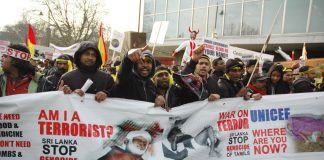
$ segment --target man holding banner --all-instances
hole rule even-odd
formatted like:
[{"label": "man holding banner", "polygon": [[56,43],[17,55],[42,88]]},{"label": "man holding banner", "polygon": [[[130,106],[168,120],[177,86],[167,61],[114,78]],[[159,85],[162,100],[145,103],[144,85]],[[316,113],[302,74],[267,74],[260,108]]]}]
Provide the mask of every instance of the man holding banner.
[{"label": "man holding banner", "polygon": [[[99,69],[103,62],[102,61],[100,53],[97,46],[92,42],[85,41],[81,43],[79,48],[76,52],[74,56],[74,62],[77,67],[77,69],[67,73],[62,76],[59,86],[59,90],[63,90],[64,93],[72,93],[72,91],[80,95],[80,96],[84,96],[85,92],[88,93],[95,94],[95,100],[98,102],[104,101],[110,94],[114,81],[112,77],[109,74],[99,70]],[[93,83],[87,91],[81,89],[81,88],[89,78]]]}]

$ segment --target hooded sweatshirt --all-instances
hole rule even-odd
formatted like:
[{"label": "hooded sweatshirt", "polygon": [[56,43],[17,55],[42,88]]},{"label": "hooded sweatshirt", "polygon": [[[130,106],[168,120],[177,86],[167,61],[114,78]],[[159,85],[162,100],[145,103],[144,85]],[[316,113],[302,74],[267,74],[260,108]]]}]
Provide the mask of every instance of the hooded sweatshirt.
[{"label": "hooded sweatshirt", "polygon": [[[107,73],[99,70],[100,65],[101,66],[102,62],[100,53],[97,47],[94,43],[86,41],[81,43],[79,49],[75,52],[74,59],[74,63],[76,64],[77,68],[77,69],[70,72],[65,73],[61,78],[64,82],[64,84],[69,86],[72,91],[76,89],[81,89],[84,84],[87,80],[88,79],[90,79],[94,82],[86,92],[87,93],[95,94],[100,91],[104,91],[109,96],[112,89],[114,82],[113,78]],[[95,51],[96,57],[96,63],[92,66],[86,66],[81,63],[80,58],[81,60],[81,55],[85,53],[84,52],[89,49],[93,49]]]},{"label": "hooded sweatshirt", "polygon": [[145,101],[150,102],[154,102],[156,97],[156,91],[155,86],[151,79],[153,76],[155,72],[155,61],[152,55],[149,51],[143,51],[143,56],[150,58],[152,61],[152,69],[148,77],[143,77],[138,74],[136,70],[136,63],[132,62],[125,54],[125,56],[123,60],[119,71],[117,77],[117,83],[113,91],[113,96],[115,97]]}]

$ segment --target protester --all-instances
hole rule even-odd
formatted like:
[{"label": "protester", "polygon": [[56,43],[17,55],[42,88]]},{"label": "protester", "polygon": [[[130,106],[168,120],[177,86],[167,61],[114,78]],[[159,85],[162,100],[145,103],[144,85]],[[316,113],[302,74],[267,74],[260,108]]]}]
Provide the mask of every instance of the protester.
[{"label": "protester", "polygon": [[184,48],[185,48],[185,49],[181,63],[181,66],[185,66],[187,62],[188,63],[189,62],[191,57],[192,57],[193,51],[197,46],[195,41],[196,39],[196,37],[199,32],[199,30],[197,31],[191,31],[190,26],[189,28],[190,36],[190,40],[185,41],[182,43],[181,43],[179,47],[174,50],[172,56],[175,56],[175,54]]},{"label": "protester", "polygon": [[262,73],[264,74],[268,74],[268,73],[270,69],[273,64],[273,62],[268,60],[267,60],[263,62],[262,67]]},{"label": "protester", "polygon": [[292,68],[288,68],[284,67],[283,70],[283,84],[284,90],[290,91],[287,93],[291,93],[292,91],[292,84],[294,80],[293,74],[293,70]]},{"label": "protester", "polygon": [[214,101],[220,99],[220,94],[219,96],[220,91],[219,88],[217,84],[218,79],[217,77],[209,76],[209,74],[208,74],[211,69],[211,63],[210,58],[206,55],[204,55],[204,47],[203,45],[195,49],[191,59],[184,69],[181,73],[184,74],[193,74],[201,79],[202,87],[202,95],[200,98],[196,96],[187,96],[190,95],[187,91],[181,97],[185,104],[186,103],[187,103],[199,100],[203,100],[207,98],[208,98],[209,101]]},{"label": "protester", "polygon": [[[257,60],[255,59],[251,60],[248,60],[246,66],[246,74],[243,76],[242,81],[245,86],[247,85],[250,78],[257,62]],[[259,71],[259,66],[257,66],[254,72],[254,73],[258,73]]]},{"label": "protester", "polygon": [[111,90],[113,86],[114,82],[112,78],[109,74],[99,70],[99,69],[102,64],[101,56],[96,44],[86,41],[81,43],[79,49],[75,52],[74,57],[74,62],[78,69],[66,73],[62,76],[60,81],[59,90],[63,90],[64,93],[67,94],[74,92],[81,96],[85,94],[81,89],[85,82],[89,79],[93,81],[93,83],[90,87],[86,92],[86,93],[95,94],[95,100],[98,102],[104,101],[111,94]]},{"label": "protester", "polygon": [[[133,49],[129,51],[125,56],[123,60],[119,71],[117,77],[117,83],[114,89],[114,96],[116,97],[144,101],[151,102],[155,102],[156,96],[156,90],[154,84],[151,79],[155,72],[155,62],[153,57],[150,51],[146,50],[148,46],[140,49]],[[161,105],[161,103],[158,104]]]},{"label": "protester", "polygon": [[219,79],[218,83],[220,90],[220,94],[221,98],[241,97],[246,97],[247,93],[247,89],[244,86],[241,80],[241,75],[243,68],[243,64],[239,61],[236,59],[229,59],[228,61],[227,59],[226,66],[225,75]]},{"label": "protester", "polygon": [[290,92],[290,90],[286,88],[282,87],[284,86],[283,79],[283,69],[284,67],[280,64],[275,64],[269,69],[268,76],[269,77],[270,77],[269,81],[267,83],[267,94],[269,95],[282,94],[286,94]]},{"label": "protester", "polygon": [[58,88],[60,78],[61,80],[62,75],[69,71],[72,71],[72,67],[73,65],[71,61],[70,60],[69,56],[65,54],[62,54],[64,55],[60,55],[57,59],[56,57],[54,66],[55,70],[52,71],[51,75],[47,76],[46,79],[52,83],[53,89],[51,90],[57,90]]},{"label": "protester", "polygon": [[4,73],[0,74],[0,82],[1,96],[8,96],[17,94],[21,94],[41,92],[49,91],[52,85],[45,79],[43,75],[35,71],[35,67],[29,62],[30,53],[28,49],[24,46],[19,44],[13,44],[8,46],[2,56],[1,61],[2,68]]},{"label": "protester", "polygon": [[251,82],[248,86],[248,92],[250,96],[250,98],[254,98],[256,100],[261,99],[263,95],[267,95],[266,84],[268,77],[263,74],[258,73],[254,73],[252,78],[251,81]]},{"label": "protester", "polygon": [[165,101],[165,104],[161,106],[163,108],[167,110],[168,111],[172,108],[181,105],[179,94],[179,93],[181,89],[172,84],[174,83],[173,81],[170,70],[164,66],[160,66],[156,68],[156,72],[152,78],[156,88],[156,92],[158,96],[162,96],[161,98],[163,97],[163,101]]},{"label": "protester", "polygon": [[220,57],[218,58],[213,60],[213,68],[214,70],[212,74],[218,78],[224,76],[225,72],[225,61]]},{"label": "protester", "polygon": [[316,88],[314,84],[311,84],[315,82],[314,77],[315,79],[315,68],[310,66],[306,66],[308,65],[301,67],[299,70],[300,77],[293,82],[293,92],[296,93],[300,93],[311,92],[315,91]]}]

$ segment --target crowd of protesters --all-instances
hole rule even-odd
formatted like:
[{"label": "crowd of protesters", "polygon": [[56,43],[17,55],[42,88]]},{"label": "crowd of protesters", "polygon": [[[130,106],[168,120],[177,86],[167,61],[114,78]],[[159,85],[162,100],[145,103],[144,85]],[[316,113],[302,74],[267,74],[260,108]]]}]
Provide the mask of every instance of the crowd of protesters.
[{"label": "crowd of protesters", "polygon": [[[61,55],[53,61],[46,60],[42,63],[36,63],[31,59],[22,58],[16,55],[30,54],[28,50],[25,46],[16,44],[10,45],[1,58],[0,91],[0,96],[8,96],[18,94],[34,93],[60,90],[67,94],[75,93],[83,97],[85,93],[95,94],[95,100],[98,102],[104,101],[107,97],[117,97],[155,103],[155,106],[160,106],[167,110],[180,105],[201,100],[215,101],[223,98],[242,97],[246,100],[252,99],[257,100],[261,99],[264,95],[287,94],[309,92],[324,91],[323,78],[323,73],[317,78],[321,80],[315,83],[316,73],[316,68],[311,66],[300,66],[296,63],[290,69],[278,63],[267,61],[260,66],[257,60],[249,60],[244,63],[240,58],[224,60],[226,59],[219,58],[212,60],[205,54],[203,45],[198,47],[194,50],[190,59],[185,66],[176,65],[172,66],[166,66],[162,65],[153,56],[148,47],[133,49],[129,50],[121,60],[117,60],[113,63],[103,64],[100,53],[95,43],[86,41],[81,43],[80,48],[75,52],[74,57],[67,55]],[[81,88],[88,78],[94,82],[89,89],[84,92]],[[13,52],[18,54],[9,54]]]}]

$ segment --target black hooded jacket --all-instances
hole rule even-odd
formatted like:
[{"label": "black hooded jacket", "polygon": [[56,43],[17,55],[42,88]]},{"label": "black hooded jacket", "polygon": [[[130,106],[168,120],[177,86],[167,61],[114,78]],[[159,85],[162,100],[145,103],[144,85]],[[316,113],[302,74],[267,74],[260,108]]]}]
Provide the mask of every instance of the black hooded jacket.
[{"label": "black hooded jacket", "polygon": [[151,72],[148,77],[142,77],[136,73],[136,63],[133,62],[127,57],[127,53],[125,56],[123,60],[119,71],[117,77],[117,82],[115,88],[114,86],[113,95],[115,97],[124,98],[128,99],[132,99],[141,101],[154,102],[156,97],[156,91],[155,86],[151,79],[155,72],[155,63],[154,59],[150,53],[144,53],[143,52],[144,56],[150,57],[152,60],[152,68]]},{"label": "black hooded jacket", "polygon": [[300,77],[294,81],[293,84],[293,93],[301,93],[312,92],[314,91],[316,87],[312,84],[310,79],[304,77]]},{"label": "black hooded jacket", "polygon": [[[102,63],[101,56],[96,44],[95,44],[91,42],[82,42],[79,48],[76,52],[74,56],[74,63],[76,64],[77,68],[77,69],[70,72],[65,73],[61,78],[61,80],[63,80],[65,85],[68,85],[71,89],[73,91],[76,89],[81,89],[84,84],[87,80],[88,79],[90,79],[94,82],[86,92],[87,93],[95,94],[100,91],[104,91],[109,96],[112,89],[114,82],[113,78],[107,73],[104,72],[99,70],[99,66],[100,67]],[[81,55],[88,49],[92,49],[95,51],[96,55],[96,62],[94,66],[90,67],[83,65],[80,60],[81,59]]]}]

